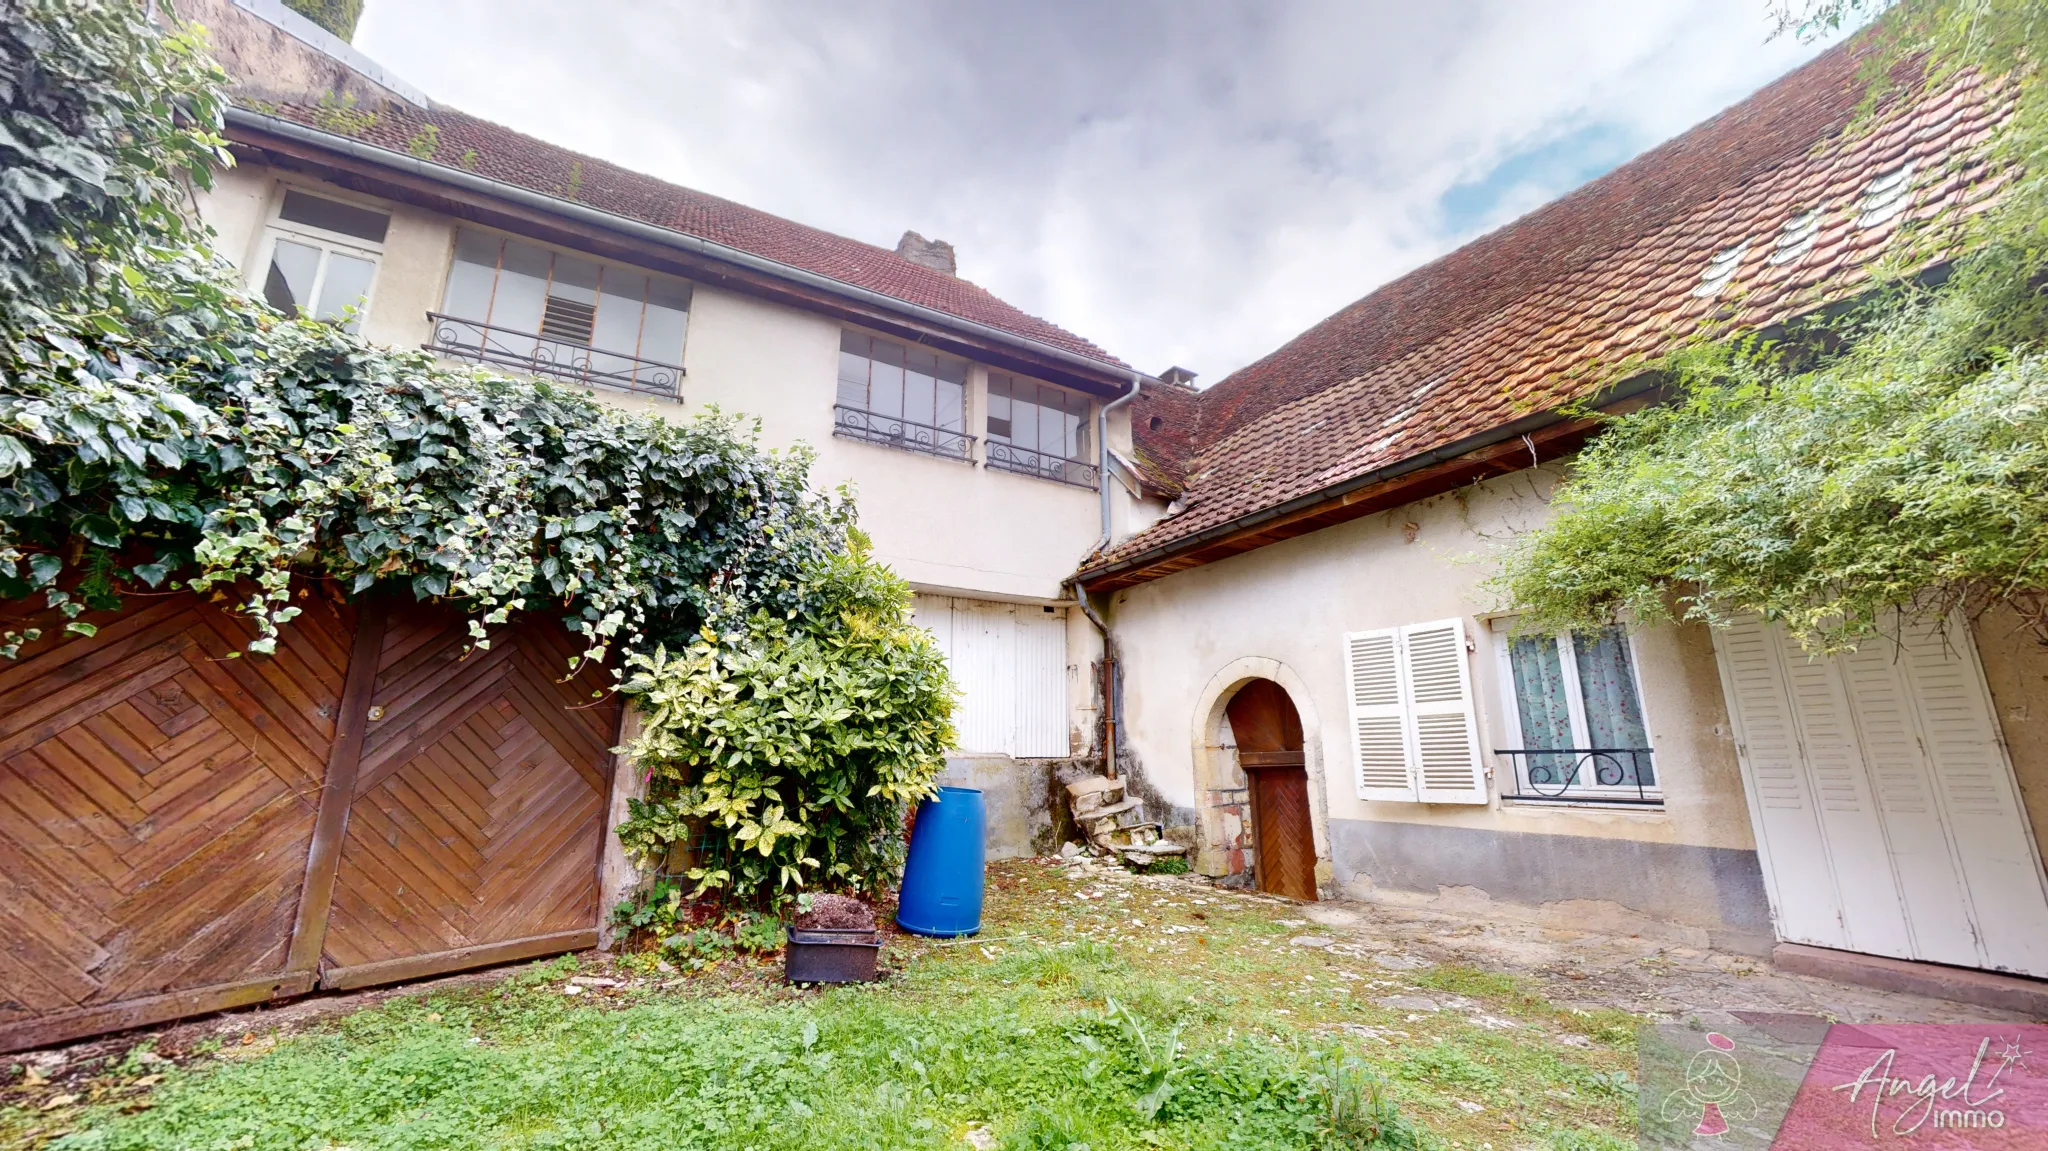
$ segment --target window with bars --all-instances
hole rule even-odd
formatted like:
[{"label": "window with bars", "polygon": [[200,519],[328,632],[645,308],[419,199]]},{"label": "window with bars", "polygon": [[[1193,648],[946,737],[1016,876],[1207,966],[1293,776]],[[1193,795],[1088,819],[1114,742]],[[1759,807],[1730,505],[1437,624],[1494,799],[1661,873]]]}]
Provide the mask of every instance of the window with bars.
[{"label": "window with bars", "polygon": [[835,413],[835,435],[927,454],[963,460],[970,459],[973,437],[965,433],[966,362],[925,349],[851,331],[842,335]]},{"label": "window with bars", "polygon": [[267,231],[261,290],[266,302],[286,314],[340,322],[351,331],[358,328],[370,294],[390,219],[386,213],[288,188]]},{"label": "window with bars", "polygon": [[690,298],[689,284],[623,265],[609,264],[466,228],[459,235],[441,312],[430,314],[434,327],[430,349],[447,355],[563,379],[673,397],[679,395]]},{"label": "window with bars", "polygon": [[988,383],[987,458],[988,466],[1094,489],[1097,483],[1099,468],[1088,460],[1090,400],[1083,396],[1051,385],[991,372]]},{"label": "window with bars", "polygon": [[1509,621],[1494,621],[1503,633],[1499,647],[1508,743],[1501,751],[1514,763],[1517,779],[1509,798],[1530,801],[1661,803],[1632,645],[1625,629],[1618,627],[1553,634],[1513,635]]}]

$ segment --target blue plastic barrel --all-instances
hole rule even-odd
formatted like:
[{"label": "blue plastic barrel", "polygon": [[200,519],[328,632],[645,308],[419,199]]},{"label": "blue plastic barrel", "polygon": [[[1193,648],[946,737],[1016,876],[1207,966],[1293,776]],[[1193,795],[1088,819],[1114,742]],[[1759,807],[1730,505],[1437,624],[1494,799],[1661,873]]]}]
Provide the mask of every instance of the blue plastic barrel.
[{"label": "blue plastic barrel", "polygon": [[896,920],[902,930],[926,936],[949,937],[973,934],[980,931],[985,867],[985,814],[983,793],[976,789],[941,787],[938,796],[924,801],[919,807],[910,842]]}]

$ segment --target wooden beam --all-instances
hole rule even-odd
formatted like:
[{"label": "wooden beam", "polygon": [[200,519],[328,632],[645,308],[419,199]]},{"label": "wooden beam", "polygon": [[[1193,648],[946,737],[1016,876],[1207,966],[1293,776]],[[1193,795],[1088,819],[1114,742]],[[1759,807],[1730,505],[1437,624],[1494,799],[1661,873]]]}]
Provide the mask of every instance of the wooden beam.
[{"label": "wooden beam", "polygon": [[356,631],[339,707],[336,730],[326,769],[286,966],[288,972],[315,972],[321,959],[350,808],[352,803],[376,680],[387,611],[383,596],[373,594],[358,605]]},{"label": "wooden beam", "polygon": [[278,975],[185,990],[107,1005],[57,1013],[0,1026],[0,1053],[21,1051],[47,1046],[82,1037],[108,1033],[309,993],[315,983],[311,972],[290,972]]},{"label": "wooden beam", "polygon": [[589,949],[597,944],[597,929],[582,929],[495,943],[476,945],[427,955],[411,956],[348,967],[329,968],[320,976],[320,987],[327,989],[342,990],[406,981],[453,971],[489,966],[535,957]]}]

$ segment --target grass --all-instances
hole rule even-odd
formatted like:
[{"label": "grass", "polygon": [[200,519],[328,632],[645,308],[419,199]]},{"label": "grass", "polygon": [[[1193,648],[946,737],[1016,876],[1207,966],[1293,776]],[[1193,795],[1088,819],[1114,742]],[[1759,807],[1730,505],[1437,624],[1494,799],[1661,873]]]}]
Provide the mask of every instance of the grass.
[{"label": "grass", "polygon": [[[1531,1147],[1572,1151],[1633,1146],[1633,1020],[1563,1013],[1514,979],[1470,968],[1382,971],[1360,947],[1297,947],[1296,907],[1214,891],[1184,878],[1106,876],[1024,862],[994,868],[983,937],[949,942],[891,939],[885,983],[817,992],[790,990],[744,959],[691,975],[630,974],[569,959],[536,966],[494,985],[408,996],[292,1032],[159,1058],[140,1049],[59,1083],[29,1084],[13,1069],[0,1081],[0,1145],[63,1149],[366,1151],[412,1149],[963,1148],[971,1142],[1011,1149]],[[1433,1013],[1379,1005],[1375,1000],[1422,994],[1449,1006]],[[564,994],[577,971],[623,979],[623,985]]]}]

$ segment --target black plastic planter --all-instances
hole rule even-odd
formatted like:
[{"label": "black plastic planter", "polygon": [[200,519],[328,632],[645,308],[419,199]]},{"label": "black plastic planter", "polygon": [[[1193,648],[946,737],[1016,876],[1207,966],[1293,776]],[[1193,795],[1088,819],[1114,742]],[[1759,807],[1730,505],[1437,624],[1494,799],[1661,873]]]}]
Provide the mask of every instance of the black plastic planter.
[{"label": "black plastic planter", "polygon": [[790,928],[785,953],[785,976],[790,983],[833,983],[875,981],[878,954],[882,945],[879,933],[873,930],[809,930]]}]

